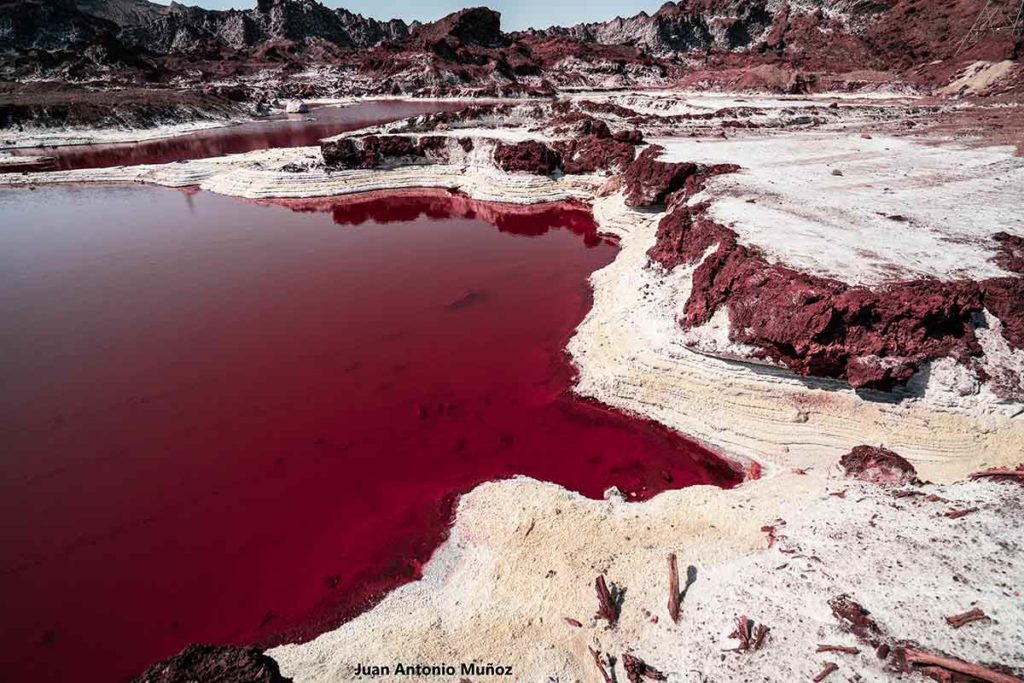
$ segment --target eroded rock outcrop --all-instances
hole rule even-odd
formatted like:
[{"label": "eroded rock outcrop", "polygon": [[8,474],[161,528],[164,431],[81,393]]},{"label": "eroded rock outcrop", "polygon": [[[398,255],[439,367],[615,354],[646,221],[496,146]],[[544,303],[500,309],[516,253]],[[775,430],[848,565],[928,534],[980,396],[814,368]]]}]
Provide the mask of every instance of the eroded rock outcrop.
[{"label": "eroded rock outcrop", "polygon": [[735,232],[705,217],[705,206],[678,206],[660,221],[656,244],[648,255],[669,269],[681,264],[697,264],[681,324],[690,330],[708,324],[722,306],[728,313],[729,340],[757,348],[754,356],[787,366],[799,374],[844,379],[853,387],[889,390],[908,381],[927,361],[949,356],[967,365],[982,352],[974,329],[986,307],[1003,322],[1003,336],[1016,347],[1020,341],[1022,279],[1002,278],[981,282],[922,279],[873,288],[850,285],[835,279],[806,273],[769,261],[756,249],[739,243]]},{"label": "eroded rock outcrop", "polygon": [[595,135],[590,135],[560,142],[554,144],[562,159],[563,171],[568,174],[593,173],[600,171],[616,172],[624,169],[635,159],[635,147],[631,143],[614,139],[610,136],[602,137]]},{"label": "eroded rock outcrop", "polygon": [[256,648],[224,647],[205,645],[190,645],[178,655],[153,665],[132,683],[291,683],[291,679],[283,677],[275,661]]},{"label": "eroded rock outcrop", "polygon": [[495,164],[502,170],[506,172],[523,172],[541,175],[550,175],[561,165],[561,159],[559,154],[549,146],[539,141],[530,140],[512,143],[499,142],[495,148],[494,157]]},{"label": "eroded rock outcrop", "polygon": [[325,163],[328,167],[343,169],[365,169],[376,168],[386,165],[399,165],[426,162],[446,163],[449,159],[449,143],[456,142],[465,152],[472,148],[472,142],[467,139],[457,141],[447,136],[365,135],[325,140],[321,145],[321,152]]},{"label": "eroded rock outcrop", "polygon": [[665,150],[661,146],[653,145],[646,148],[628,168],[624,177],[626,204],[632,207],[645,207],[663,203],[669,194],[683,188],[687,178],[697,172],[697,164],[685,162],[681,163],[665,162],[658,160]]},{"label": "eroded rock outcrop", "polygon": [[664,219],[659,229],[659,246],[652,251],[652,257],[666,259],[669,266],[679,258],[693,264],[707,249],[719,245],[694,271],[692,294],[687,302],[682,323],[688,329],[706,324],[721,306],[727,307],[731,340],[757,347],[759,356],[785,365],[800,374],[846,379],[854,387],[887,390],[910,379],[924,361],[949,355],[964,362],[982,352],[973,331],[973,318],[982,311],[981,293],[975,283],[928,280],[895,284],[879,289],[851,286],[834,279],[804,273],[779,264],[771,264],[756,250],[738,243],[734,232],[695,214],[693,210],[683,207]]},{"label": "eroded rock outcrop", "polygon": [[638,131],[620,131],[613,134],[607,123],[581,111],[573,111],[552,118],[546,125],[544,129],[553,134],[567,137],[552,144],[561,157],[563,170],[567,174],[590,173],[601,171],[615,172],[625,170],[635,159],[635,145],[641,141],[642,137]]},{"label": "eroded rock outcrop", "polygon": [[847,476],[877,484],[886,485],[904,485],[916,480],[916,471],[912,464],[904,458],[893,451],[880,447],[860,445],[841,457],[840,464]]}]

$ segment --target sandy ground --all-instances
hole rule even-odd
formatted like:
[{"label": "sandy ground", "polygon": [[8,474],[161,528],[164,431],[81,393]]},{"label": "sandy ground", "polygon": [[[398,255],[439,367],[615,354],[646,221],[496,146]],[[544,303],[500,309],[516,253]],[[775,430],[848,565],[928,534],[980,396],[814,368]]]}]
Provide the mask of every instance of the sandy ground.
[{"label": "sandy ground", "polygon": [[[904,639],[972,661],[997,662],[1024,672],[1024,605],[1018,591],[1024,577],[1018,484],[962,481],[972,470],[1024,461],[1024,405],[999,400],[981,386],[963,387],[955,363],[937,360],[927,380],[894,395],[853,391],[841,382],[807,379],[782,370],[693,351],[676,320],[691,283],[686,267],[667,274],[646,259],[660,214],[628,209],[619,194],[597,197],[603,177],[506,175],[473,162],[408,166],[383,170],[327,172],[318,165],[318,149],[300,147],[161,166],[0,176],[0,185],[20,186],[56,182],[145,182],[173,186],[192,185],[249,199],[320,196],[399,187],[455,188],[477,198],[526,203],[570,198],[591,201],[601,230],[620,236],[621,251],[613,263],[593,275],[594,306],[568,347],[581,374],[577,392],[685,432],[763,476],[729,492],[703,486],[666,493],[646,503],[626,503],[613,493],[595,502],[548,484],[522,479],[485,484],[462,498],[451,536],[426,567],[424,579],[396,590],[370,612],[308,643],[281,647],[269,652],[295,681],[355,681],[355,666],[479,662],[513,666],[514,681],[603,681],[588,647],[618,657],[617,681],[626,680],[620,656],[630,652],[666,673],[670,681],[808,681],[830,660],[841,666],[831,680],[889,680],[900,675],[838,624],[826,601],[845,592],[869,609],[892,642]],[[838,126],[833,130],[665,141],[672,159],[740,162],[745,171],[716,179],[704,192],[718,218],[782,262],[858,282],[876,282],[918,274],[984,277],[999,273],[984,235],[1003,230],[1021,234],[1021,161],[1007,148],[970,149],[883,136],[862,137]],[[835,466],[840,456],[858,444],[885,445],[908,458],[928,484],[904,499],[883,488],[846,479]],[[678,625],[668,619],[666,554],[697,570]],[[595,619],[594,578],[601,574],[628,591],[615,628]],[[728,636],[740,614],[771,627],[764,648],[738,654]],[[942,619],[977,605],[992,618],[954,630]],[[912,219],[897,239],[881,215],[899,212]],[[860,654],[815,654],[817,643],[854,645]],[[727,328],[705,330],[707,341],[727,346]],[[776,528],[776,543],[769,548],[764,526]],[[977,507],[961,518],[943,514]]]}]

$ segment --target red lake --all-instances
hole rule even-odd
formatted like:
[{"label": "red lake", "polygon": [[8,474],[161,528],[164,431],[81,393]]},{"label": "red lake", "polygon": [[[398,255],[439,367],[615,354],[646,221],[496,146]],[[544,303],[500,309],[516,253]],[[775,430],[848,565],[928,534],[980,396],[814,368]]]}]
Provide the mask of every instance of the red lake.
[{"label": "red lake", "polygon": [[486,204],[447,194],[388,195],[282,206],[254,204],[210,194],[141,187],[64,187],[0,192],[0,501],[0,665],[9,681],[124,681],[191,642],[268,644],[313,637],[373,605],[385,592],[416,577],[446,533],[458,495],[485,481],[526,474],[598,498],[612,485],[636,499],[690,484],[734,485],[739,476],[705,449],[668,430],[574,397],[565,343],[590,306],[589,275],[614,259],[615,243],[597,235],[589,211],[566,205],[531,208]]},{"label": "red lake", "polygon": [[65,170],[129,165],[170,163],[181,160],[215,157],[264,149],[319,145],[320,139],[342,133],[427,113],[461,110],[470,102],[455,100],[367,100],[354,104],[312,108],[309,113],[285,115],[228,126],[221,126],[189,132],[184,134],[136,142],[72,145],[52,147],[17,148],[5,150],[16,156],[54,156],[54,163],[41,170]]}]

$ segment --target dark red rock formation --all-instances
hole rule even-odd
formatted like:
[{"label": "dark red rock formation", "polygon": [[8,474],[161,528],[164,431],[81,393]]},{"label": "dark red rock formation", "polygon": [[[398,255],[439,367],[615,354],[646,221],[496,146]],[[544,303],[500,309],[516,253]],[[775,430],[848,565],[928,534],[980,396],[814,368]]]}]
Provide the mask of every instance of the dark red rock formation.
[{"label": "dark red rock formation", "polygon": [[601,137],[594,134],[553,144],[555,148],[561,156],[564,172],[568,174],[589,173],[600,171],[622,171],[635,159],[635,148],[633,144],[616,140],[610,137]]},{"label": "dark red rock formation", "polygon": [[[875,289],[848,285],[837,280],[805,273],[777,264],[771,264],[755,249],[739,244],[735,232],[704,217],[705,205],[687,207],[680,201],[695,194],[711,174],[735,171],[735,165],[702,169],[689,175],[678,195],[669,199],[669,207],[679,205],[660,221],[655,245],[647,255],[670,269],[680,264],[699,262],[710,248],[715,250],[694,271],[692,292],[684,308],[683,327],[704,325],[720,307],[727,306],[730,323],[730,340],[758,347],[760,356],[785,365],[800,374],[845,379],[854,387],[888,390],[909,380],[925,361],[950,355],[963,362],[982,353],[973,329],[984,306],[1003,323],[1003,335],[1011,345],[1024,349],[1024,278],[994,278],[982,282],[922,280],[898,283]],[[997,262],[1008,270],[1021,267],[1024,240],[1002,233],[996,236],[1002,250]]]},{"label": "dark red rock formation", "polygon": [[687,178],[698,171],[697,164],[664,162],[657,160],[665,150],[662,146],[652,145],[644,150],[625,172],[624,183],[626,190],[626,205],[633,207],[645,207],[663,203],[668,195],[683,188]]},{"label": "dark red rock formation", "polygon": [[190,645],[178,655],[153,665],[132,683],[291,683],[291,679],[283,677],[276,662],[256,648],[222,647],[203,645]]},{"label": "dark red rock formation", "polygon": [[987,310],[999,319],[1002,324],[1002,336],[1013,348],[1024,349],[1024,278],[1014,277],[985,279],[980,284],[984,299],[984,305]]},{"label": "dark red rock formation", "polygon": [[583,100],[577,103],[582,110],[594,113],[601,113],[616,116],[625,119],[633,118],[640,116],[639,112],[630,108],[612,102]]},{"label": "dark red rock formation", "polygon": [[[1002,322],[1002,335],[1011,346],[1018,349],[1024,349],[1024,277],[1004,277],[985,280],[979,283],[984,295],[984,304],[986,309]],[[1000,250],[995,259],[996,263],[1008,271],[1024,276],[1024,238],[1003,232],[994,235]]]},{"label": "dark red rock formation", "polygon": [[442,41],[451,41],[464,45],[497,46],[505,41],[500,25],[500,14],[484,6],[460,10],[437,21],[421,25],[412,32],[411,39],[426,44],[435,44]]},{"label": "dark red rock formation", "polygon": [[612,135],[607,123],[581,111],[573,111],[553,117],[544,127],[555,135],[566,136],[593,136],[601,138],[608,138]]},{"label": "dark red rock formation", "polygon": [[916,470],[906,459],[894,452],[884,448],[860,445],[841,457],[840,462],[847,476],[882,485],[904,485],[916,480]]},{"label": "dark red rock formation", "polygon": [[1024,275],[1024,237],[1014,235],[1004,232],[998,232],[993,237],[999,245],[999,252],[994,260],[998,265],[1011,272]]},{"label": "dark red rock formation", "polygon": [[564,172],[569,174],[624,170],[635,158],[635,145],[643,138],[639,131],[631,130],[613,134],[607,123],[579,110],[572,110],[555,116],[545,124],[544,129],[551,134],[567,138],[554,143],[553,147],[561,155]]},{"label": "dark red rock formation", "polygon": [[366,169],[378,167],[383,164],[391,162],[414,162],[425,158],[444,163],[448,160],[447,145],[447,138],[440,136],[423,136],[418,141],[415,137],[402,135],[368,135],[346,137],[321,143],[321,152],[326,164],[331,167],[349,169],[362,168]]},{"label": "dark red rock formation", "polygon": [[507,172],[525,172],[540,175],[548,175],[552,173],[559,167],[561,160],[558,153],[543,143],[532,140],[515,143],[506,143],[502,142],[497,145],[494,154],[494,161],[499,168]]},{"label": "dark red rock formation", "polygon": [[449,138],[445,136],[424,136],[419,139],[418,149],[418,153],[424,157],[438,163],[446,163],[451,159],[448,150]]},{"label": "dark red rock formation", "polygon": [[362,138],[364,167],[375,167],[387,161],[402,159],[408,159],[421,156],[416,139],[407,136],[389,135],[382,136],[370,135]]},{"label": "dark red rock formation", "polygon": [[706,323],[720,306],[727,306],[730,324],[730,340],[758,347],[760,356],[785,365],[799,374],[846,379],[852,386],[888,390],[907,381],[925,360],[949,356],[965,362],[982,352],[974,334],[974,317],[982,311],[982,291],[976,283],[922,280],[895,284],[876,289],[848,285],[834,279],[808,274],[777,264],[770,264],[757,250],[738,243],[734,232],[703,217],[703,207],[678,207],[660,222],[656,244],[648,255],[667,267],[699,261],[708,249],[718,246],[694,271],[692,293],[684,308],[683,327],[694,327]]},{"label": "dark red rock formation", "polygon": [[776,264],[771,266],[758,253],[736,244],[734,237],[722,245],[695,270],[692,296],[685,309],[684,325],[696,326],[707,322],[720,305],[728,305],[732,339],[761,348],[763,356],[786,365],[800,374],[847,379],[851,386],[888,390],[908,380],[925,360],[952,355],[962,361],[981,352],[973,332],[972,316],[981,310],[980,294],[972,284],[925,281],[903,283],[878,290],[850,286],[832,279],[807,274]]},{"label": "dark red rock formation", "polygon": [[348,137],[339,139],[321,142],[321,153],[327,166],[350,169],[364,167],[364,159],[360,147],[358,147],[354,138]]},{"label": "dark red rock formation", "polygon": [[638,145],[643,143],[643,135],[641,131],[636,129],[631,129],[629,130],[623,130],[615,132],[612,136],[615,140],[622,142],[626,142],[633,145]]}]

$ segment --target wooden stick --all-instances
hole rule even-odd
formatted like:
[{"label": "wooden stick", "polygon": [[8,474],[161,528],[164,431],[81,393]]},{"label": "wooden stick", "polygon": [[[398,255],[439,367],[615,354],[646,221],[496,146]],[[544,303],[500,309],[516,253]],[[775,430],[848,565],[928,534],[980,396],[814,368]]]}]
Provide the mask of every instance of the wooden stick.
[{"label": "wooden stick", "polygon": [[979,511],[980,508],[976,507],[972,507],[970,508],[966,508],[953,510],[942,513],[945,517],[953,519],[957,519],[973,513]]},{"label": "wooden stick", "polygon": [[989,618],[980,608],[976,607],[968,611],[960,614],[944,617],[948,624],[954,628],[959,628],[971,622],[987,619]]},{"label": "wooden stick", "polygon": [[674,623],[678,623],[680,616],[680,594],[678,568],[676,555],[672,553],[668,555],[669,579],[669,591],[668,612],[670,617]]},{"label": "wooden stick", "polygon": [[908,664],[920,666],[934,666],[977,678],[988,683],[1024,683],[1024,679],[1015,676],[992,670],[983,666],[948,657],[939,656],[908,648],[905,652],[905,658]]},{"label": "wooden stick", "polygon": [[818,675],[813,678],[814,683],[820,683],[824,680],[839,668],[837,664],[830,662],[826,662],[822,671]]},{"label": "wooden stick", "polygon": [[977,472],[971,473],[969,476],[970,479],[974,479],[990,477],[1003,477],[1018,478],[1024,481],[1024,463],[1014,468],[1003,467],[1003,468],[996,467]]},{"label": "wooden stick", "polygon": [[759,650],[762,646],[765,637],[769,629],[762,623],[756,626],[753,633],[752,649],[755,651]]},{"label": "wooden stick", "polygon": [[816,651],[817,653],[830,652],[836,652],[854,655],[859,654],[860,651],[857,647],[824,644],[818,644]]},{"label": "wooden stick", "polygon": [[737,623],[737,627],[735,632],[740,641],[740,645],[738,649],[742,651],[746,651],[750,649],[750,638],[751,634],[749,621],[746,615],[742,615],[738,617]]},{"label": "wooden stick", "polygon": [[655,681],[662,681],[666,680],[666,675],[659,670],[649,665],[641,659],[625,652],[622,656],[623,667],[627,675],[627,679],[632,683],[640,683],[644,679]]},{"label": "wooden stick", "polygon": [[604,575],[599,575],[595,581],[595,588],[597,595],[599,607],[595,617],[607,620],[610,626],[614,626],[619,616],[619,610],[608,588]]},{"label": "wooden stick", "polygon": [[613,683],[613,681],[601,660],[600,656],[600,652],[591,647],[589,649],[596,665],[602,676],[605,683]]}]

